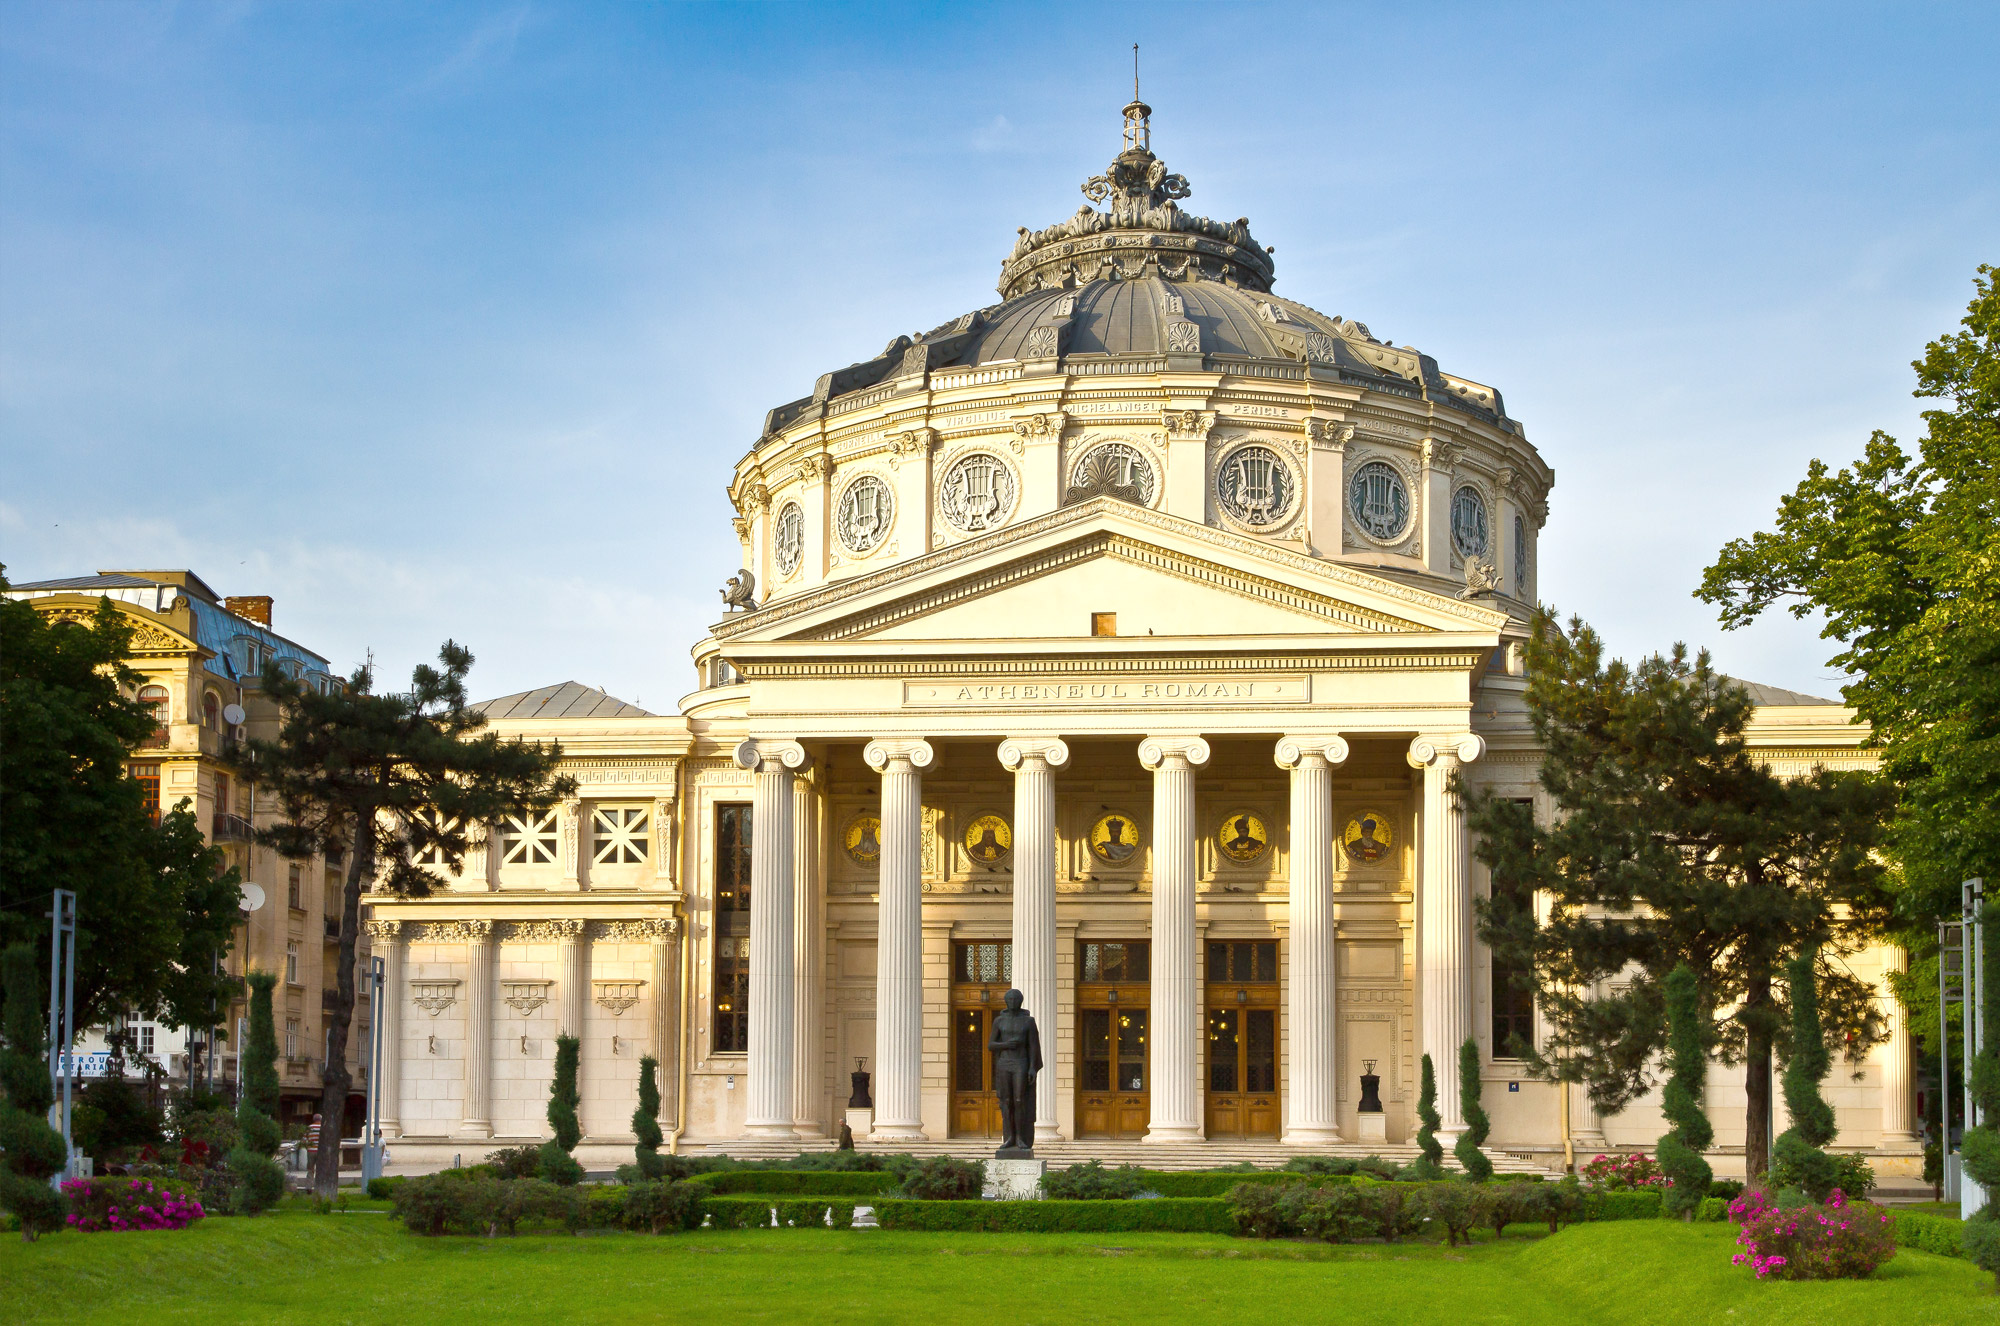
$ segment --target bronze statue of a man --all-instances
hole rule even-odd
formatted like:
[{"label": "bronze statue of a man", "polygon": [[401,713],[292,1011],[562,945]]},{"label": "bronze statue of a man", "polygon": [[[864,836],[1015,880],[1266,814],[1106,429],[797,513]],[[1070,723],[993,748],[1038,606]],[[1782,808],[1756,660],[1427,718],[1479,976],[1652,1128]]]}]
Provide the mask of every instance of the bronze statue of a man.
[{"label": "bronze statue of a man", "polygon": [[1002,1111],[1003,1139],[995,1158],[1031,1157],[1035,1130],[1036,1106],[1036,1078],[1044,1064],[1036,1021],[1023,1007],[1023,994],[1017,989],[1009,989],[1004,997],[1005,1009],[994,1016],[987,1049],[993,1054],[993,1085]]}]

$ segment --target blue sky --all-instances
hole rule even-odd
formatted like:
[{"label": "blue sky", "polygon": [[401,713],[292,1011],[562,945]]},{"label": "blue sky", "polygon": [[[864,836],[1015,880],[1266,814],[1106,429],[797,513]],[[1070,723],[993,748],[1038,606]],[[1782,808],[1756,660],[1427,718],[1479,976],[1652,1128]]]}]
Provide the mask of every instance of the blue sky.
[{"label": "blue sky", "polygon": [[1447,370],[1497,385],[1559,476],[1541,552],[1543,597],[1598,624],[1620,653],[1705,643],[1734,674],[1829,695],[1828,644],[1788,618],[1725,636],[1690,590],[1722,541],[1761,526],[1813,456],[1849,460],[1874,428],[1919,435],[1909,361],[1961,316],[1978,262],[2000,262],[2000,7],[1916,6],[881,6],[23,4],[0,7],[0,558],[17,581],[113,567],[193,566],[221,592],[273,594],[278,630],[348,666],[370,649],[393,678],[452,636],[475,649],[480,696],[574,678],[662,711],[693,686],[687,650],[719,612],[716,588],[738,562],[722,485],[770,406],[807,393],[815,376],[986,302],[1015,230],[1074,212],[1078,185],[1115,153],[1133,40],[1141,42],[1156,150],[1194,184],[1193,211],[1250,221],[1276,253],[1279,291],[1435,355]]}]

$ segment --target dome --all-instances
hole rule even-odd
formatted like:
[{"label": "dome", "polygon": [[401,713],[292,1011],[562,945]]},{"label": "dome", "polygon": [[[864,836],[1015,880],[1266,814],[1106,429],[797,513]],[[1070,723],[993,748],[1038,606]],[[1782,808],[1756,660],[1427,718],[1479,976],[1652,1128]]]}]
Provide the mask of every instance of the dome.
[{"label": "dome", "polygon": [[1017,361],[1083,369],[1092,360],[1125,361],[1130,371],[1232,371],[1233,364],[1311,366],[1324,378],[1433,401],[1516,432],[1497,390],[1443,373],[1429,356],[1375,339],[1365,324],[1330,315],[1272,293],[1275,270],[1270,251],[1253,242],[1246,218],[1224,223],[1186,213],[1176,204],[1193,190],[1149,150],[1149,107],[1136,100],[1125,108],[1125,151],[1081,188],[1087,199],[1109,205],[1103,212],[1085,204],[1073,217],[1037,232],[1024,228],[1002,268],[999,303],[969,312],[919,335],[895,337],[877,357],[820,376],[811,395],[769,411],[763,432],[767,438],[847,395],[939,370]]}]

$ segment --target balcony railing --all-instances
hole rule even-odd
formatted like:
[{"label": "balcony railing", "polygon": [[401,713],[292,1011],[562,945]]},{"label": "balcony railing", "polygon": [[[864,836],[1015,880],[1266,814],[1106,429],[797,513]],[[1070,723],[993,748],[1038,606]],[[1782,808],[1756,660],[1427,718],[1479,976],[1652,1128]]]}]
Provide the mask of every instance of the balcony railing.
[{"label": "balcony railing", "polygon": [[234,814],[218,813],[213,816],[212,825],[212,838],[216,841],[231,841],[248,842],[254,838],[254,827],[248,819]]}]

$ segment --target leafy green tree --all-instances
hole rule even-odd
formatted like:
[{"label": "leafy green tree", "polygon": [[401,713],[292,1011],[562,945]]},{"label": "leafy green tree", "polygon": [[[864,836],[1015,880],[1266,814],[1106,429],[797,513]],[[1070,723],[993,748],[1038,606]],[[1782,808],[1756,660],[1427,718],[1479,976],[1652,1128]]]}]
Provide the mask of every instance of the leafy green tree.
[{"label": "leafy green tree", "polygon": [[281,711],[278,738],[245,743],[233,753],[241,773],[273,794],[282,809],[282,821],[257,831],[259,841],[295,859],[347,850],[348,870],[343,887],[334,1003],[327,1011],[328,1036],[320,1112],[325,1123],[313,1165],[316,1191],[329,1199],[337,1192],[339,1144],[352,1077],[347,1062],[355,994],[355,967],[361,894],[367,887],[401,898],[427,896],[461,868],[465,852],[484,836],[484,826],[512,815],[538,813],[574,791],[574,780],[554,774],[561,748],[484,734],[485,716],[469,704],[464,682],[474,657],[462,647],[447,641],[439,653],[441,667],[417,666],[408,691],[377,695],[371,666],[357,669],[342,686],[323,693],[267,664],[260,684]]},{"label": "leafy green tree", "polygon": [[[1995,1276],[1996,1288],[2000,1288],[2000,1034],[1989,1034],[1979,1054],[1974,1058],[1970,1074],[1971,1089],[1981,1122],[1964,1130],[1960,1143],[1963,1171],[1981,1185],[1987,1200],[1964,1224],[1960,1237],[1967,1257]],[[1985,973],[2000,973],[2000,903],[1986,902],[1981,915],[1982,944],[1980,956]],[[1981,1012],[1988,1028],[2000,1027],[2000,978],[1981,981]]]},{"label": "leafy green tree", "polygon": [[1475,1039],[1469,1036],[1459,1049],[1459,1073],[1461,1112],[1467,1127],[1454,1142],[1453,1153],[1468,1177],[1477,1182],[1485,1182],[1493,1174],[1493,1164],[1481,1149],[1490,1132],[1490,1119],[1480,1102],[1481,1089],[1480,1056]]},{"label": "leafy green tree", "polygon": [[1831,1066],[1831,1057],[1824,1043],[1816,993],[1815,953],[1808,951],[1795,956],[1786,968],[1792,1015],[1791,1051],[1781,1083],[1792,1125],[1774,1142],[1772,1180],[1783,1187],[1798,1187],[1815,1201],[1824,1201],[1837,1182],[1834,1160],[1823,1149],[1837,1134],[1834,1112],[1820,1092],[1820,1084]]},{"label": "leafy green tree", "polygon": [[277,1049],[273,1003],[276,975],[266,971],[254,971],[247,977],[249,1014],[244,1042],[238,1047],[240,1091],[237,1112],[238,1141],[225,1160],[233,1179],[230,1203],[236,1214],[253,1215],[269,1208],[283,1195],[283,1169],[274,1158],[282,1138],[276,1118],[280,1103],[280,1082],[276,1067]]},{"label": "leafy green tree", "polygon": [[[212,957],[227,950],[238,917],[239,877],[205,841],[185,800],[155,824],[144,806],[141,788],[126,772],[127,755],[157,726],[150,711],[128,695],[142,679],[124,663],[133,650],[131,621],[103,598],[89,624],[46,617],[29,600],[0,600],[0,825],[0,943],[45,941],[51,889],[66,888],[77,893],[75,1010],[78,1026],[102,1025],[119,1012],[134,1008],[179,1025],[201,1025],[212,1002],[234,990],[231,978],[215,975]],[[46,942],[33,949],[47,989]]]},{"label": "leafy green tree", "polygon": [[658,1060],[650,1056],[643,1056],[640,1062],[638,1104],[632,1117],[632,1125],[636,1140],[636,1158],[639,1171],[644,1178],[657,1179],[665,1173],[666,1165],[659,1153],[664,1139],[658,1120],[661,1107],[661,1097],[657,1081]]},{"label": "leafy green tree", "polygon": [[1411,1164],[1417,1178],[1429,1180],[1441,1177],[1444,1171],[1442,1165],[1443,1149],[1436,1136],[1436,1131],[1442,1124],[1442,1118],[1436,1107],[1436,1082],[1434,1066],[1429,1055],[1425,1054],[1421,1060],[1418,1111],[1420,1125],[1416,1136],[1421,1155]]},{"label": "leafy green tree", "polygon": [[45,1119],[53,1100],[39,991],[44,987],[32,946],[14,943],[0,953],[0,982],[4,982],[4,1044],[0,1049],[0,1207],[19,1219],[24,1240],[33,1242],[41,1233],[59,1231],[63,1226],[62,1198],[50,1185],[50,1178],[65,1169],[64,1139]]},{"label": "leafy green tree", "polygon": [[580,1182],[583,1169],[571,1154],[581,1138],[578,1081],[581,1042],[573,1036],[559,1036],[547,1116],[555,1136],[541,1147],[540,1175],[548,1181],[568,1185]]},{"label": "leafy green tree", "polygon": [[1699,984],[1690,966],[1681,962],[1667,975],[1663,988],[1669,1032],[1670,1075],[1663,1092],[1663,1112],[1672,1127],[1657,1143],[1657,1159],[1673,1186],[1663,1195],[1667,1210],[1691,1221],[1712,1182],[1713,1170],[1702,1154],[1713,1141],[1713,1128],[1703,1108],[1708,1057],[1706,1038],[1710,1022],[1701,1002]]},{"label": "leafy green tree", "polygon": [[1892,842],[1909,890],[1897,909],[1918,949],[1936,917],[1956,912],[1961,879],[2000,877],[2000,297],[1993,266],[1981,266],[1961,330],[1933,341],[1915,364],[1918,397],[1942,402],[1923,416],[1928,429],[1913,457],[1886,433],[1874,432],[1858,462],[1835,473],[1815,459],[1797,489],[1781,499],[1774,529],[1728,543],[1704,576],[1698,597],[1720,606],[1724,628],[1742,627],[1781,602],[1797,617],[1824,614],[1823,636],[1842,645],[1828,662],[1853,678],[1841,691],[1882,748],[1882,770],[1901,792]]},{"label": "leafy green tree", "polygon": [[[1668,1037],[1662,981],[1683,962],[1697,975],[1703,1009],[1715,1023],[1709,1041],[1725,1061],[1746,1063],[1747,1162],[1753,1174],[1767,1169],[1770,1056],[1787,1031],[1777,983],[1786,959],[1811,947],[1847,955],[1872,941],[1888,918],[1889,895],[1878,850],[1893,800],[1891,788],[1868,773],[1819,771],[1787,781],[1752,759],[1743,733],[1753,705],[1745,689],[1715,672],[1705,651],[1690,661],[1683,646],[1632,667],[1604,659],[1600,637],[1578,619],[1563,631],[1547,611],[1538,614],[1529,640],[1527,705],[1545,754],[1539,777],[1557,809],[1550,827],[1538,827],[1528,806],[1484,793],[1467,796],[1476,852],[1505,886],[1478,906],[1479,934],[1510,967],[1532,971],[1549,1032],[1544,1045],[1520,1051],[1543,1076],[1585,1083],[1598,1109],[1613,1114],[1650,1086]],[[1883,1020],[1870,986],[1836,967],[1823,989],[1831,1020],[1856,1057],[1883,1037]],[[1538,891],[1549,900],[1546,921],[1526,902]]]}]

